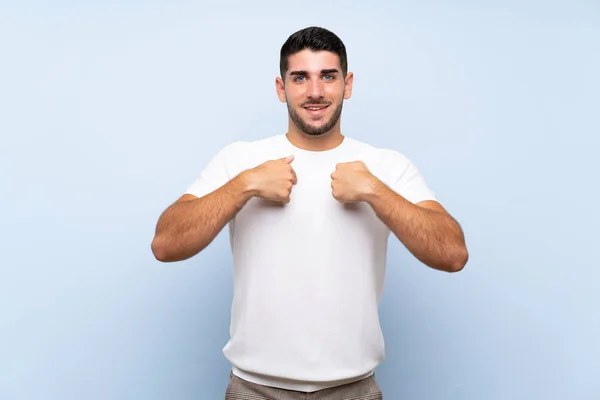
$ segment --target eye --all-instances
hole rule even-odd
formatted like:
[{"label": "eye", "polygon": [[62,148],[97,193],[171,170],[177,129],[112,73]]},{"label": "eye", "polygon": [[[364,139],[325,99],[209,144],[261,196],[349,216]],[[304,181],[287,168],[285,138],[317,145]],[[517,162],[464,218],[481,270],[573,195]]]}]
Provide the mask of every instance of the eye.
[{"label": "eye", "polygon": [[305,77],[301,75],[297,76],[294,79],[295,82],[300,82],[300,79],[304,79]]},{"label": "eye", "polygon": [[324,79],[327,80],[333,80],[335,79],[334,75],[328,74],[326,75],[324,75]]}]

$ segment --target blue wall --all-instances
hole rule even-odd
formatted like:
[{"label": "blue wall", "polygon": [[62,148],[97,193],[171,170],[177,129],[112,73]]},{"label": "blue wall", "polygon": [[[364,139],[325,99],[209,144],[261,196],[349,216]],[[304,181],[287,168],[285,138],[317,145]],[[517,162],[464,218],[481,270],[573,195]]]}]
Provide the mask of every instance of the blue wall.
[{"label": "blue wall", "polygon": [[484,2],[373,2],[370,7],[330,2],[201,3],[197,2],[57,2],[51,6],[31,2],[0,6],[0,275],[0,399],[106,400],[222,399],[230,368],[220,350],[227,341],[231,290],[231,259],[225,233],[197,257],[178,264],[155,262],[149,249],[157,216],[190,184],[211,156],[229,142],[283,133],[287,121],[285,105],[278,103],[275,92],[279,48],[289,33],[314,23],[335,30],[348,45],[350,69],[356,73],[354,96],[345,106],[342,129],[348,136],[401,151],[415,161],[444,204],[464,225],[471,254],[469,265],[459,274],[443,274],[420,265],[396,240],[391,241],[387,285],[380,309],[388,356],[376,373],[387,398],[417,400],[600,399],[599,263],[596,250],[600,221],[597,205],[600,139],[600,4],[594,1]]}]

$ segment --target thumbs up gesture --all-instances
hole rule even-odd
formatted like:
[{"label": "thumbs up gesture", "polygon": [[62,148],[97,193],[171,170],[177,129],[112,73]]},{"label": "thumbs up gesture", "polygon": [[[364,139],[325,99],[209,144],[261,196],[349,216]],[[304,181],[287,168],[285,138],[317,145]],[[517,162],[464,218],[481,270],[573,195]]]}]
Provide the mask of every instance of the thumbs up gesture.
[{"label": "thumbs up gesture", "polygon": [[294,160],[294,156],[290,156],[283,158],[274,160],[270,160],[252,169],[246,171],[247,185],[256,197],[283,203],[289,203],[292,188],[297,182],[297,176],[291,165],[292,161]]},{"label": "thumbs up gesture", "polygon": [[335,170],[331,175],[332,182],[331,183],[333,197],[340,202],[344,203],[364,201],[366,196],[371,192],[376,184],[377,178],[373,175],[362,161],[353,161],[355,162],[338,163]]}]

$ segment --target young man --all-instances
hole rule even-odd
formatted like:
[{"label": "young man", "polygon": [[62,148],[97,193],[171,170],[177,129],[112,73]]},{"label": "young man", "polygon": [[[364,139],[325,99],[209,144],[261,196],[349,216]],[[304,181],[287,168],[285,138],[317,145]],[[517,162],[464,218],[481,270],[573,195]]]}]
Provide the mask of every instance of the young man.
[{"label": "young man", "polygon": [[310,27],[292,34],[281,48],[280,77],[275,80],[279,100],[288,104],[289,124],[287,133],[254,141],[236,142],[225,147],[212,159],[183,195],[160,216],[152,246],[155,257],[164,263],[188,259],[206,248],[228,223],[234,264],[234,294],[229,341],[223,351],[233,368],[225,399],[375,399],[383,397],[372,372],[384,357],[384,345],[378,317],[378,306],[384,281],[388,237],[392,232],[423,264],[448,273],[460,271],[467,262],[468,255],[461,227],[440,204],[414,165],[398,151],[377,148],[342,135],[340,125],[343,100],[351,97],[353,74],[348,72],[345,46],[333,32],[317,27]]}]

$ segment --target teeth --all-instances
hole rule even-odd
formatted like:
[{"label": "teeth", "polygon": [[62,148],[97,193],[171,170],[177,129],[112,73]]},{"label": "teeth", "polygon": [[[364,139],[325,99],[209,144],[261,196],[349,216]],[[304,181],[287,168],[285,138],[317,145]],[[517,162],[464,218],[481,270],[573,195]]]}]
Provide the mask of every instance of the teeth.
[{"label": "teeth", "polygon": [[307,107],[307,109],[315,111],[324,109],[326,107]]}]

